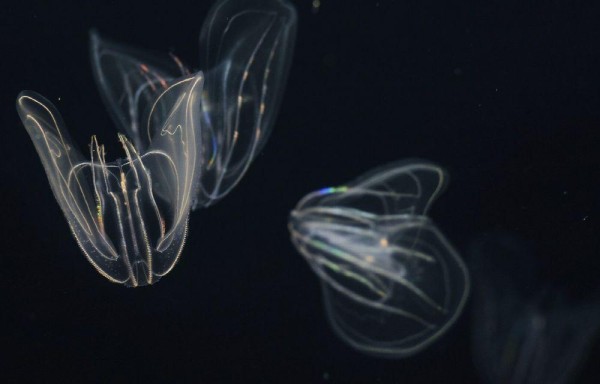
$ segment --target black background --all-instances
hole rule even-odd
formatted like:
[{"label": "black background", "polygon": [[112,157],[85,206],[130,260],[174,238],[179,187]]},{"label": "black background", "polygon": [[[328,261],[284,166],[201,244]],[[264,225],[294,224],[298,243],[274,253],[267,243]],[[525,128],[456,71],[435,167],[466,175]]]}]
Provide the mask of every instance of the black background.
[{"label": "black background", "polygon": [[[575,1],[521,2],[518,6],[502,1],[323,1],[317,13],[308,1],[295,1],[299,14],[297,46],[284,100],[270,140],[237,187],[219,204],[191,215],[189,239],[178,266],[156,285],[131,290],[104,280],[82,256],[53,197],[39,159],[13,107],[21,89],[34,89],[56,104],[80,148],[86,149],[91,133],[107,144],[110,158],[120,157],[114,127],[96,91],[89,64],[87,38],[92,26],[111,39],[146,48],[171,51],[193,66],[198,64],[197,37],[211,1],[134,1],[19,1],[3,7],[0,17],[2,36],[1,163],[2,245],[0,252],[1,376],[10,381],[78,377],[87,381],[240,382],[339,382],[386,383],[479,382],[470,351],[471,304],[448,334],[420,355],[402,360],[380,360],[354,352],[333,335],[324,314],[318,280],[289,241],[286,216],[300,198],[314,189],[343,183],[385,162],[414,157],[432,160],[448,168],[452,184],[430,214],[468,262],[469,243],[483,234],[500,230],[531,242],[549,278],[566,282],[580,296],[597,286],[600,269],[600,150],[600,9]],[[579,373],[578,383],[597,383],[600,372],[600,346],[596,345]]]}]

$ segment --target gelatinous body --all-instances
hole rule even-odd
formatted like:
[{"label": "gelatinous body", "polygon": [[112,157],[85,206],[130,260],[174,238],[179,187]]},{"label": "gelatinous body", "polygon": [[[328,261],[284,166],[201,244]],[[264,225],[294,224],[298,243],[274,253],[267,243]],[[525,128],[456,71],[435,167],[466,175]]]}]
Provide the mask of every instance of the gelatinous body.
[{"label": "gelatinous body", "polygon": [[118,135],[126,157],[111,163],[106,163],[104,146],[93,135],[90,146],[90,159],[86,159],[74,146],[58,112],[50,102],[36,93],[27,91],[20,94],[17,103],[19,113],[42,161],[53,192],[66,217],[74,236],[87,258],[100,273],[111,281],[131,286],[151,284],[170,271],[181,253],[187,230],[187,220],[200,169],[200,157],[197,151],[199,138],[198,113],[204,75],[200,72],[193,77],[184,79],[166,87],[156,103],[170,112],[150,124],[151,139],[146,150],[141,153],[123,134]]},{"label": "gelatinous body", "polygon": [[447,179],[446,173],[438,166],[420,161],[411,161],[391,164],[375,170],[344,186],[323,189],[309,194],[301,200],[291,214],[289,225],[292,241],[322,281],[325,305],[329,320],[337,334],[354,348],[370,354],[388,357],[403,357],[416,353],[432,343],[446,331],[462,311],[469,291],[469,279],[466,267],[458,254],[429,218],[425,216],[430,206],[443,190]]},{"label": "gelatinous body", "polygon": [[35,92],[25,91],[18,96],[17,109],[42,161],[55,196],[65,215],[78,244],[94,267],[109,280],[131,286],[152,284],[171,270],[181,253],[186,236],[189,211],[193,207],[207,206],[220,199],[237,184],[264,143],[273,123],[281,98],[289,67],[295,34],[296,18],[294,9],[284,0],[221,0],[211,9],[200,36],[202,71],[193,73],[175,56],[153,54],[103,39],[95,32],[91,33],[90,46],[93,72],[104,101],[120,132],[119,137],[126,158],[106,163],[104,147],[92,136],[89,160],[75,149],[59,114],[50,102]]},{"label": "gelatinous body", "polygon": [[296,30],[296,12],[288,2],[281,0],[228,0],[217,2],[207,17],[200,36],[200,52],[201,68],[206,72],[206,83],[203,103],[204,115],[202,138],[203,168],[197,206],[208,206],[221,199],[237,184],[265,143],[272,128],[281,100],[291,61]]},{"label": "gelatinous body", "polygon": [[[206,77],[199,116],[202,126],[199,152],[202,158],[200,186],[192,208],[208,206],[221,199],[237,184],[265,143],[271,130],[280,104],[292,57],[297,22],[295,9],[285,0],[223,0],[215,3],[206,18],[200,36],[199,44],[201,69]],[[189,74],[190,70],[176,57],[167,55],[159,56],[126,46],[102,40],[92,32],[91,46],[92,64],[97,82],[107,106],[120,130],[130,137],[137,147],[143,149],[149,145],[150,136],[143,124],[162,85],[182,76]],[[169,112],[161,109],[157,115]]]}]

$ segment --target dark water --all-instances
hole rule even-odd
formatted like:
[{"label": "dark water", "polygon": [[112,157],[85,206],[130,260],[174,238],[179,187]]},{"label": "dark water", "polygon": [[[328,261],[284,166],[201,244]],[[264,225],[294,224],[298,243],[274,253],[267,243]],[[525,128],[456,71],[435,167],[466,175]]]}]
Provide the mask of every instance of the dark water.
[{"label": "dark water", "polygon": [[[308,1],[295,1],[299,14],[297,46],[283,104],[270,140],[236,189],[216,206],[191,215],[188,243],[176,268],[154,286],[130,290],[103,280],[82,256],[53,197],[37,155],[14,109],[14,100],[21,89],[38,90],[58,106],[76,142],[85,150],[93,132],[108,146],[110,159],[119,153],[113,124],[105,110],[90,71],[87,41],[92,26],[109,38],[142,47],[170,51],[197,66],[197,36],[211,2],[152,1],[89,1],[70,4],[63,2],[22,1],[5,7],[1,13],[3,86],[2,99],[2,233],[0,272],[3,364],[0,373],[8,382],[77,377],[87,381],[238,382],[478,383],[479,379],[471,350],[472,302],[449,333],[423,353],[405,360],[380,360],[356,353],[335,337],[325,319],[318,280],[290,243],[286,225],[289,211],[306,192],[344,182],[382,163],[413,157],[429,159],[447,167],[453,180],[430,214],[469,263],[470,244],[487,233],[507,233],[529,243],[545,279],[567,287],[571,297],[584,298],[600,285],[600,151],[600,48],[599,7],[564,1],[513,5],[502,2],[459,2],[339,1],[323,0],[317,12]],[[598,383],[600,345],[595,345],[573,380],[577,383]]]}]

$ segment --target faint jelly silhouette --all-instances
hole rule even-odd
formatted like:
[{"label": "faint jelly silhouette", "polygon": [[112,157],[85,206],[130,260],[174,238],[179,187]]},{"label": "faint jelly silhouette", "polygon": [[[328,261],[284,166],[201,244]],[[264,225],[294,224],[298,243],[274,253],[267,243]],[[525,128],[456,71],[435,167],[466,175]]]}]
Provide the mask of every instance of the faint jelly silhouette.
[{"label": "faint jelly silhouette", "polygon": [[474,242],[471,248],[472,270],[475,286],[473,302],[473,331],[472,344],[475,363],[485,383],[530,384],[557,384],[570,382],[592,343],[600,325],[600,291],[596,291],[577,299],[563,286],[540,277],[540,264],[533,257],[524,242],[505,234],[490,234]]},{"label": "faint jelly silhouette", "polygon": [[321,279],[327,315],[336,333],[346,342],[358,350],[373,355],[398,358],[415,354],[437,340],[456,320],[465,305],[470,283],[467,268],[458,254],[426,214],[434,200],[440,195],[446,185],[448,177],[444,170],[438,166],[424,161],[413,160],[390,164],[372,171],[354,181],[343,186],[322,189],[306,195],[291,213],[289,227],[293,243]]},{"label": "faint jelly silhouette", "polygon": [[42,161],[55,196],[81,249],[98,272],[113,282],[135,287],[154,283],[171,270],[181,254],[186,236],[189,211],[193,207],[207,206],[221,198],[236,185],[266,140],[278,108],[290,64],[296,21],[295,10],[284,0],[226,0],[215,3],[199,36],[203,70],[193,73],[174,55],[157,55],[102,39],[96,32],[91,32],[90,47],[93,71],[103,99],[120,131],[118,137],[127,158],[106,163],[104,146],[92,135],[89,161],[75,149],[58,111],[49,101],[35,92],[23,91],[17,99],[17,109]]}]

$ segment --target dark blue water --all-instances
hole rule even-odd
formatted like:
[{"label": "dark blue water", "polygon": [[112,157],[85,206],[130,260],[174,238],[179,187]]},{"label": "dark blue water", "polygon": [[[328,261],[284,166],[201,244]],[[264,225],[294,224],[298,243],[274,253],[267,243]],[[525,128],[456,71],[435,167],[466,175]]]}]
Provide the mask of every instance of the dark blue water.
[{"label": "dark blue water", "polygon": [[[87,39],[92,26],[109,38],[145,48],[171,51],[193,66],[198,66],[198,34],[210,3],[176,1],[90,1],[73,4],[25,0],[6,7],[0,16],[3,78],[1,151],[2,245],[0,253],[0,329],[5,382],[76,378],[93,381],[340,383],[480,383],[471,350],[472,301],[454,327],[432,347],[407,360],[380,360],[354,352],[335,336],[326,321],[318,280],[288,239],[287,216],[298,200],[312,190],[345,182],[378,165],[403,158],[425,158],[445,166],[451,175],[450,187],[431,211],[431,216],[469,263],[469,245],[486,234],[503,232],[527,242],[538,259],[542,278],[566,287],[572,300],[585,298],[600,285],[600,172],[600,30],[597,26],[600,7],[562,1],[513,5],[502,2],[422,2],[374,1],[352,2],[324,0],[316,11],[309,1],[295,1],[300,18],[296,49],[283,103],[269,142],[235,190],[216,206],[191,214],[188,243],[176,268],[154,286],[130,290],[110,283],[94,271],[79,250],[52,194],[42,167],[14,109],[14,100],[21,89],[38,90],[56,104],[80,148],[86,153],[91,133],[107,144],[107,159],[120,156],[115,130],[96,89],[89,63]],[[600,346],[594,346],[573,379],[577,383],[596,383],[599,372]]]}]

